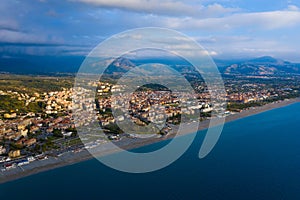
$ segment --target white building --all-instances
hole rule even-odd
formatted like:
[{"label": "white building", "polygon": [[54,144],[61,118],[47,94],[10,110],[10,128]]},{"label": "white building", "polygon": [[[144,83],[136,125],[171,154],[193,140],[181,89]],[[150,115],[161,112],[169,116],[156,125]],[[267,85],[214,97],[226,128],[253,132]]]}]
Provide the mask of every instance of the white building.
[{"label": "white building", "polygon": [[6,153],[6,149],[2,146],[0,146],[0,155]]}]

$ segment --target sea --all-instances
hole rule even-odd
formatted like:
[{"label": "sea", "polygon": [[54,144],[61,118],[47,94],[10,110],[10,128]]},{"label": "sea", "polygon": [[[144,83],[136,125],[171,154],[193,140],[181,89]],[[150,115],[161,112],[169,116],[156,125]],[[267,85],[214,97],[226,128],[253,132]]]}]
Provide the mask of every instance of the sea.
[{"label": "sea", "polygon": [[[106,166],[94,159],[40,173],[9,182],[0,185],[0,199],[102,199],[106,200],[111,199],[137,199],[141,200],[148,199],[154,200],[167,199],[227,200],[239,199],[244,200],[265,200],[300,199],[300,102],[284,107],[275,109],[227,123],[226,123],[221,136],[213,151],[206,158],[198,159],[198,153],[206,131],[199,131],[193,143],[181,158],[166,168],[153,172],[141,174],[134,174],[117,171]],[[164,146],[169,141],[164,141],[143,147],[136,150],[146,152]],[[180,140],[187,136],[175,138]]]}]

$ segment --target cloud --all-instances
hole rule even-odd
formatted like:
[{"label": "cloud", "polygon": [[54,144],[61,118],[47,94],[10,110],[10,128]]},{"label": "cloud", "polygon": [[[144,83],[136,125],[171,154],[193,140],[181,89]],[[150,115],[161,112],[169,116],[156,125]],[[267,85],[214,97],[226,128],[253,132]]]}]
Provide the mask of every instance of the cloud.
[{"label": "cloud", "polygon": [[15,30],[17,30],[18,26],[18,24],[15,20],[9,19],[5,19],[7,20],[0,19],[0,29]]},{"label": "cloud", "polygon": [[289,5],[287,9],[287,10],[294,11],[299,11],[299,8],[297,6],[293,5]]},{"label": "cloud", "polygon": [[[286,55],[293,52],[299,52],[299,45],[297,45],[298,35],[300,28],[300,12],[299,5],[295,3],[286,3],[284,8],[274,2],[274,7],[266,7],[264,3],[259,4],[253,3],[238,3],[241,1],[221,0],[214,1],[202,0],[102,0],[67,0],[63,1],[55,0],[51,1],[41,0],[15,1],[2,0],[0,9],[1,13],[0,26],[0,49],[7,51],[15,51],[21,53],[59,55],[59,53],[77,55],[86,55],[92,47],[112,35],[128,29],[150,26],[175,29],[195,38],[199,43],[205,47],[210,55],[217,56],[229,56],[234,55],[239,56],[259,54],[264,55],[281,52]],[[178,45],[178,49],[189,51],[188,47]],[[138,39],[140,35],[134,35]]]},{"label": "cloud", "polygon": [[12,55],[61,55],[59,56],[66,55],[87,55],[91,51],[93,46],[89,45],[85,45],[70,43],[65,42],[62,38],[58,37],[51,36],[51,37],[45,34],[39,33],[41,34],[36,34],[19,31],[5,30],[0,30],[0,54],[7,55],[11,54]]},{"label": "cloud", "polygon": [[129,11],[146,13],[162,15],[181,16],[187,16],[200,17],[202,18],[214,16],[219,16],[239,10],[238,8],[226,8],[219,4],[214,4],[206,6],[201,5],[197,3],[193,5],[191,4],[183,3],[183,1],[165,0],[69,0],[75,2],[79,2],[101,7],[104,8],[114,8]]},{"label": "cloud", "polygon": [[232,35],[234,36],[222,36],[206,37],[198,38],[197,41],[207,49],[210,51],[214,51],[218,53],[217,55],[212,55],[212,56],[223,59],[238,58],[250,58],[262,56],[269,55],[280,58],[284,58],[290,60],[296,54],[297,50],[285,41],[278,40],[278,37],[272,38],[266,38],[258,36]]},{"label": "cloud", "polygon": [[18,31],[8,30],[0,30],[0,42],[10,44],[8,43],[14,44],[12,43],[25,44],[34,44],[38,45],[45,44],[62,44],[62,39],[54,38],[48,38],[47,36],[39,34],[27,33]]},{"label": "cloud", "polygon": [[215,30],[231,30],[237,28],[252,29],[259,28],[269,30],[290,27],[300,25],[300,12],[298,11],[282,10],[284,11],[257,12],[251,13],[244,13],[234,14],[229,16],[217,18],[197,19],[189,17],[181,18],[165,18],[164,22],[167,27],[177,29],[198,29],[210,31]]}]

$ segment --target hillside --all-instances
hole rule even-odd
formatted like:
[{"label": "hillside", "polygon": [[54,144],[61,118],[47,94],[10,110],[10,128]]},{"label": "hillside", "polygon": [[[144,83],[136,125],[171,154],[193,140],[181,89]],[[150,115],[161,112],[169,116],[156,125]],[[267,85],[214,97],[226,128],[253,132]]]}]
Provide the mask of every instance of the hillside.
[{"label": "hillside", "polygon": [[285,61],[268,56],[258,58],[249,60],[238,63],[232,64],[226,67],[221,68],[221,72],[228,75],[228,74],[249,75],[277,75],[296,74],[300,74],[300,65],[298,64]]}]

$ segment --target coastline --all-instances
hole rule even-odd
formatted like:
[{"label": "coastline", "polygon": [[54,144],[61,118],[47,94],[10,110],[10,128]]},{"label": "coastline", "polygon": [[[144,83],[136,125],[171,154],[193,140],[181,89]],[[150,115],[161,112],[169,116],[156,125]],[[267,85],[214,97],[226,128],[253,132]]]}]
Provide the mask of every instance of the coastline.
[{"label": "coastline", "polygon": [[[3,172],[0,172],[0,184],[15,180],[21,178],[42,172],[74,164],[95,158],[89,153],[86,149],[78,153],[68,152],[60,157],[55,158],[51,157],[47,160],[35,161],[35,164],[31,163],[25,166],[19,167],[10,171],[4,175]],[[300,98],[296,98],[294,99],[289,99],[282,101],[270,103],[259,107],[253,107],[242,111],[242,112],[229,115],[225,117],[225,123],[233,121],[247,117],[265,112],[271,110],[287,106],[296,103],[300,102]],[[172,139],[177,134],[173,133],[169,133],[166,137],[155,138],[147,140],[140,140],[132,144],[128,144],[122,145],[122,148],[128,150],[144,146],[165,140]],[[209,120],[204,120],[206,121],[201,122],[198,129],[199,131],[207,129],[209,126]],[[115,150],[111,149],[107,149],[101,153],[102,156],[116,152]],[[193,133],[186,131],[176,136],[180,136]]]}]

